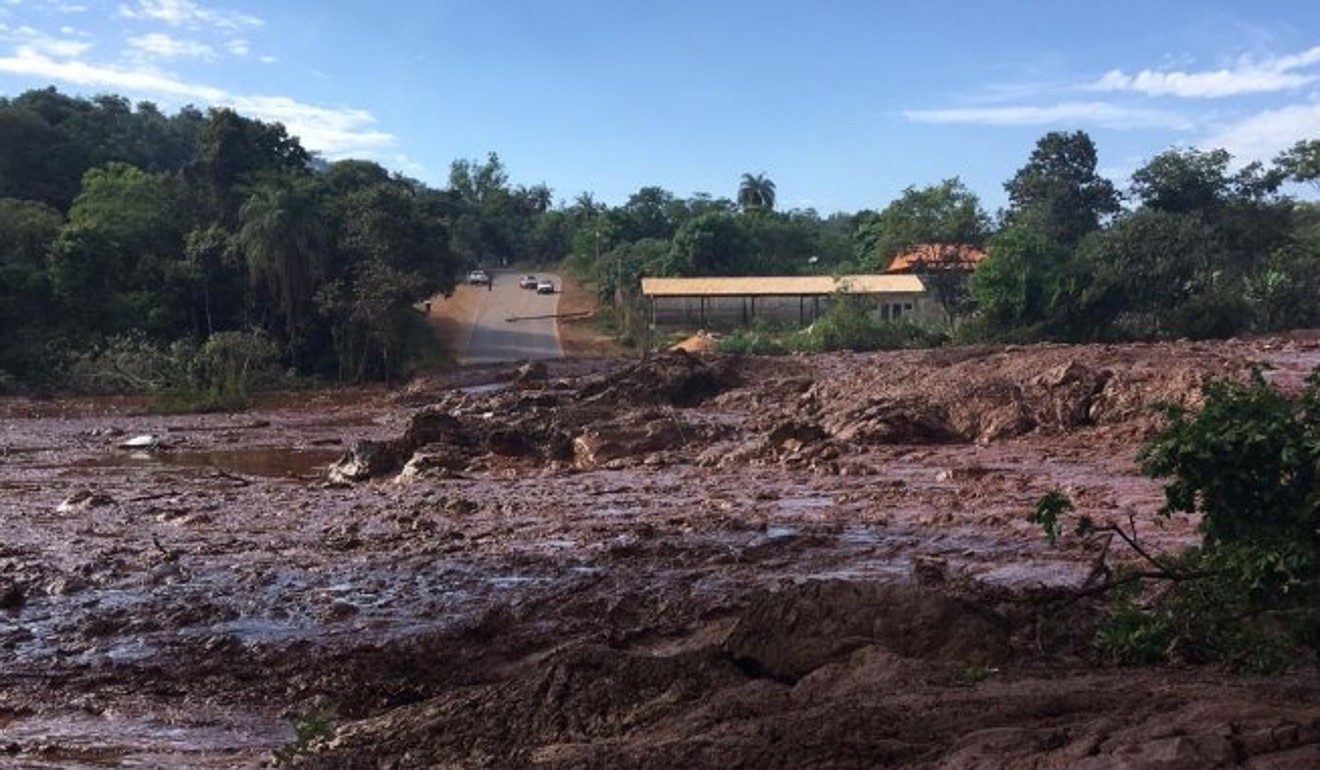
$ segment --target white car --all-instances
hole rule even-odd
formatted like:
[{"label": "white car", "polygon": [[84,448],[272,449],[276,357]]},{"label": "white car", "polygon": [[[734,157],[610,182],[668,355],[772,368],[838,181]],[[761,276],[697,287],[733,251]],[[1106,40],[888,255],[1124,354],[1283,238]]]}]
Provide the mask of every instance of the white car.
[{"label": "white car", "polygon": [[469,272],[467,279],[468,283],[474,285],[485,285],[490,283],[490,277],[486,271],[480,269]]},{"label": "white car", "polygon": [[519,287],[525,289],[536,289],[539,283],[539,279],[534,275],[526,275],[519,279]]},{"label": "white car", "polygon": [[539,294],[551,294],[555,293],[555,285],[550,279],[540,279],[536,285],[536,292]]}]

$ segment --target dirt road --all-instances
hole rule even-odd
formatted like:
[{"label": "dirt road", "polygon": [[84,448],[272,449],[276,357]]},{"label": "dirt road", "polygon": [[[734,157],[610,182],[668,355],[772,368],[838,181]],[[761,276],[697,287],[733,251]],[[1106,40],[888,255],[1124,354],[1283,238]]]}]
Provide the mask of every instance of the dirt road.
[{"label": "dirt road", "polygon": [[[1193,402],[1205,376],[1241,376],[1261,362],[1276,383],[1293,388],[1320,359],[1320,337],[1300,336],[1237,342],[1117,346],[985,348],[768,359],[662,355],[645,362],[554,361],[503,387],[465,387],[466,372],[418,381],[395,393],[368,391],[270,400],[246,415],[164,416],[142,413],[133,402],[0,399],[0,768],[257,767],[294,741],[294,725],[329,724],[330,733],[300,748],[300,767],[671,768],[767,767],[1314,768],[1320,758],[1320,679],[1312,668],[1282,677],[1236,677],[1210,669],[1110,669],[1096,661],[1086,641],[1098,608],[1070,598],[1095,556],[1081,541],[1050,549],[1022,518],[1036,496],[1060,486],[1100,521],[1154,509],[1161,493],[1131,459],[1158,400]],[[1191,541],[1196,522],[1181,516],[1144,533],[1151,548]],[[121,446],[139,434],[156,437],[149,450]]]},{"label": "dirt road", "polygon": [[519,286],[520,273],[499,272],[492,274],[493,282],[489,288],[480,286],[467,287],[473,307],[467,333],[462,337],[461,347],[456,356],[462,365],[474,365],[557,358],[561,355],[556,318],[559,296],[558,289],[563,285],[560,276],[548,273],[534,273],[539,278],[550,280],[556,288],[556,293],[543,294]]}]

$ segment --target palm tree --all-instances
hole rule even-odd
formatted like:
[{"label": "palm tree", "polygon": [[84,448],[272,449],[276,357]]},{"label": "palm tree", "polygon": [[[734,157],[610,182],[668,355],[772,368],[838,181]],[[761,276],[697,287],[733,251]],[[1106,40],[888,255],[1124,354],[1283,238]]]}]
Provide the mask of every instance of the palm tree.
[{"label": "palm tree", "polygon": [[744,212],[755,210],[762,211],[773,211],[775,203],[775,184],[763,173],[755,175],[744,173],[738,190],[737,201],[742,208]]},{"label": "palm tree", "polygon": [[256,186],[240,210],[239,246],[247,262],[252,288],[265,293],[267,306],[276,310],[295,365],[308,318],[317,275],[321,270],[328,238],[327,226],[315,181],[309,178],[281,176],[265,180]]},{"label": "palm tree", "polygon": [[575,224],[581,226],[595,217],[600,208],[592,192],[583,192],[576,196],[570,210],[570,214]]}]

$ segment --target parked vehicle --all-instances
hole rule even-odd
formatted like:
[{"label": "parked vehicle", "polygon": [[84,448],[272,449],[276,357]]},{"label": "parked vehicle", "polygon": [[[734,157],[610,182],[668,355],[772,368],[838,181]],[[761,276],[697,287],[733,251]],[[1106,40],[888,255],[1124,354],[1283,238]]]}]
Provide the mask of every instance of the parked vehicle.
[{"label": "parked vehicle", "polygon": [[525,289],[536,289],[540,280],[534,275],[524,275],[519,281],[519,287]]}]

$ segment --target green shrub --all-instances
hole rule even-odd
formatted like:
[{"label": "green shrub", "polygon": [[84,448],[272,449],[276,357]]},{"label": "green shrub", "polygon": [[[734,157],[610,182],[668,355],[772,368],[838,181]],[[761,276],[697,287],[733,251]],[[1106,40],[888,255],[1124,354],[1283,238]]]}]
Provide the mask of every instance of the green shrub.
[{"label": "green shrub", "polygon": [[[1257,371],[1246,385],[1216,380],[1205,385],[1203,407],[1195,413],[1180,407],[1165,407],[1166,424],[1144,444],[1138,458],[1145,474],[1166,480],[1164,506],[1154,514],[1159,519],[1178,512],[1201,515],[1202,544],[1172,557],[1152,554],[1142,548],[1135,530],[1115,525],[1098,526],[1084,516],[1078,517],[1078,534],[1105,533],[1121,538],[1140,559],[1135,567],[1108,582],[1109,606],[1094,643],[1107,660],[1124,663],[1221,661],[1243,670],[1276,670],[1315,656],[1320,649],[1320,372],[1318,368],[1299,397],[1293,399],[1272,388]],[[1072,502],[1055,490],[1041,498],[1028,520],[1042,527],[1052,542],[1063,530],[1059,517],[1074,515]]]},{"label": "green shrub", "polygon": [[738,330],[720,339],[717,350],[724,353],[750,355],[783,355],[790,351],[782,339],[796,332],[796,330],[758,320],[753,322],[749,328]]},{"label": "green shrub", "polygon": [[784,355],[790,351],[776,336],[762,332],[750,331],[739,331],[725,337],[718,342],[718,350],[723,353],[747,355]]},{"label": "green shrub", "polygon": [[138,333],[113,338],[97,350],[79,355],[70,367],[66,383],[71,390],[84,393],[142,393],[154,396],[159,409],[171,412],[237,410],[249,407],[253,392],[280,384],[283,376],[279,367],[280,351],[271,338],[259,331],[214,333],[201,346],[187,339],[165,344],[155,343]]},{"label": "green shrub", "polygon": [[273,751],[277,767],[293,767],[298,757],[308,753],[315,740],[333,735],[334,727],[328,714],[317,712],[294,719],[293,726],[295,736],[293,741]]},{"label": "green shrub", "polygon": [[829,308],[811,327],[785,339],[788,348],[808,352],[822,352],[843,350],[864,351],[898,349],[937,346],[947,341],[943,333],[908,320],[882,321],[875,318],[873,302],[863,296],[839,293],[833,297]]}]

